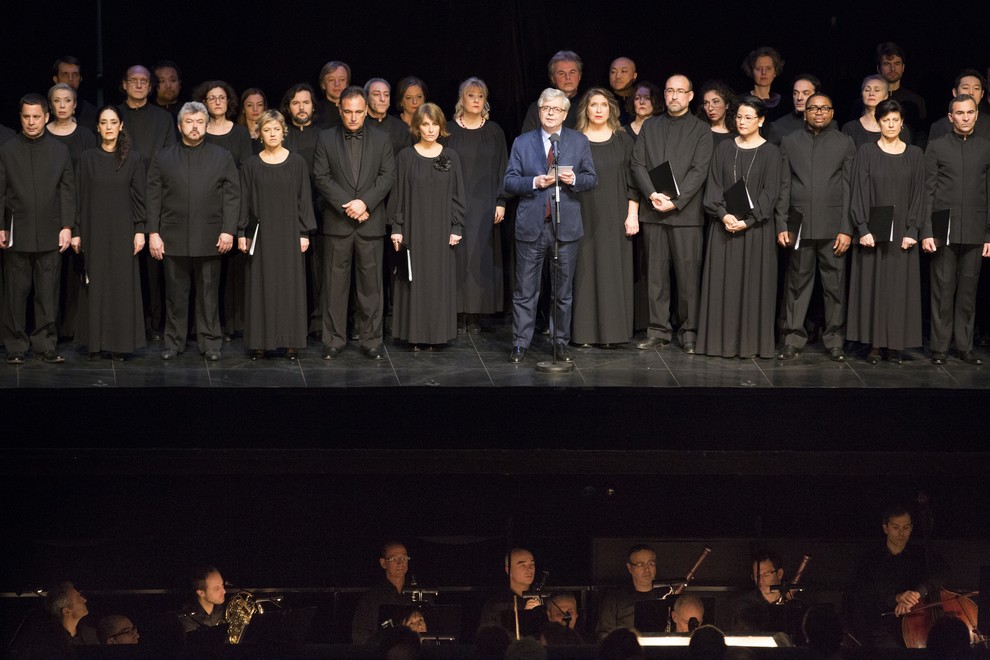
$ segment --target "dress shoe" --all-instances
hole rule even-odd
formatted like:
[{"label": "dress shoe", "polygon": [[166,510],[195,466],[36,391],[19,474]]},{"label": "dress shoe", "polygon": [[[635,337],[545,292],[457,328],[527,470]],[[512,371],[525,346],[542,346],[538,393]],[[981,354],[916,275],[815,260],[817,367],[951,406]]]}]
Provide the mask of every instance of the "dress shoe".
[{"label": "dress shoe", "polygon": [[876,365],[880,363],[881,359],[881,354],[879,348],[871,347],[866,357],[867,362],[871,364]]},{"label": "dress shoe", "polygon": [[162,360],[173,360],[177,358],[178,354],[177,350],[170,348],[162,350],[160,356]]},{"label": "dress shoe", "polygon": [[341,347],[331,346],[324,346],[323,354],[322,356],[324,360],[331,360],[335,359],[339,357],[342,351]]},{"label": "dress shoe", "polygon": [[524,361],[526,353],[526,348],[521,346],[515,346],[510,353],[509,358],[508,357],[510,363],[520,363]]},{"label": "dress shoe", "polygon": [[116,352],[111,352],[111,360],[115,362],[122,362],[126,361],[126,356],[124,353]]},{"label": "dress shoe", "polygon": [[286,348],[286,358],[290,361],[294,361],[298,360],[298,349],[294,348]]},{"label": "dress shoe", "polygon": [[64,363],[65,360],[64,357],[54,350],[46,350],[42,355],[42,359],[46,362],[52,364],[59,364]]},{"label": "dress shoe", "polygon": [[250,356],[252,361],[256,361],[265,358],[265,350],[255,350],[251,351],[251,355]]},{"label": "dress shoe", "polygon": [[21,365],[25,363],[25,357],[23,353],[16,352],[14,353],[10,353],[7,358],[7,363],[14,365]]},{"label": "dress shoe", "polygon": [[947,352],[933,352],[931,358],[931,363],[935,365],[944,365],[948,358]]},{"label": "dress shoe", "polygon": [[208,361],[215,362],[221,360],[221,351],[214,349],[207,349],[203,354],[204,358]]},{"label": "dress shoe", "polygon": [[777,359],[783,361],[788,361],[796,359],[800,355],[800,351],[797,347],[790,345],[785,345],[777,354]]},{"label": "dress shoe", "polygon": [[830,360],[837,362],[844,362],[846,358],[844,351],[842,347],[833,347],[828,349],[827,354]]},{"label": "dress shoe", "polygon": [[379,361],[384,360],[384,357],[381,346],[374,346],[366,349],[362,349],[362,351],[366,357],[374,361]]},{"label": "dress shoe", "polygon": [[556,353],[558,359],[568,362],[572,362],[573,358],[568,349],[566,342],[560,341],[557,344],[557,348]]},{"label": "dress shoe", "polygon": [[163,336],[162,333],[156,330],[150,330],[148,333],[149,340],[155,342],[159,342],[163,340]]},{"label": "dress shoe", "polygon": [[695,342],[686,342],[682,345],[682,349],[685,354],[692,355],[696,354],[696,347]]},{"label": "dress shoe", "polygon": [[659,347],[664,347],[670,344],[670,340],[668,339],[657,337],[648,337],[636,345],[637,349],[643,350],[647,350]]},{"label": "dress shoe", "polygon": [[890,362],[898,365],[902,364],[903,360],[900,353],[898,349],[887,349],[886,355],[886,359]]},{"label": "dress shoe", "polygon": [[974,351],[968,351],[961,354],[960,357],[961,360],[966,363],[974,366],[978,366],[982,365],[982,360],[976,355]]},{"label": "dress shoe", "polygon": [[[592,344],[588,343],[580,343],[582,344],[577,344],[577,348],[586,349],[588,349],[592,348]],[[603,348],[606,345],[602,345]]]}]

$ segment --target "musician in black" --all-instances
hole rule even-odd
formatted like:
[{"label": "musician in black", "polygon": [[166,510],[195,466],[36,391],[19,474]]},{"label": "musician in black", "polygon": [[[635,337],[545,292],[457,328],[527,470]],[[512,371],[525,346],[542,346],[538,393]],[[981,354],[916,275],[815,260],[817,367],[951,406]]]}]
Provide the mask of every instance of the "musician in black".
[{"label": "musician in black", "polygon": [[[366,644],[374,642],[381,629],[386,608],[393,608],[397,613],[400,607],[412,605],[411,597],[403,592],[405,588],[410,559],[405,546],[401,542],[389,541],[382,546],[378,562],[385,574],[384,579],[363,595],[359,601],[353,618],[351,636],[353,644]],[[402,625],[400,621],[393,621],[389,627]]]},{"label": "musician in black", "polygon": [[479,629],[486,626],[500,626],[508,630],[513,637],[539,637],[542,625],[548,620],[542,599],[534,597],[523,597],[527,592],[531,592],[536,572],[536,563],[533,554],[528,550],[521,548],[514,548],[505,557],[505,571],[509,579],[509,589],[493,596],[483,606],[480,619]]},{"label": "musician in black", "polygon": [[[650,545],[638,544],[630,548],[627,555],[626,567],[630,575],[631,583],[609,593],[605,596],[600,607],[596,633],[599,640],[604,639],[609,633],[618,628],[647,628],[636,621],[637,604],[647,602],[658,602],[665,593],[664,589],[655,589],[653,585],[656,578],[656,552]],[[656,621],[653,632],[657,632],[665,622],[665,618]],[[650,630],[641,630],[641,632],[650,632]]]},{"label": "musician in black", "polygon": [[191,579],[191,584],[196,599],[179,609],[179,619],[184,631],[188,633],[205,628],[213,628],[224,622],[226,613],[225,598],[226,592],[223,578],[219,571],[213,566],[205,566],[194,570]]}]

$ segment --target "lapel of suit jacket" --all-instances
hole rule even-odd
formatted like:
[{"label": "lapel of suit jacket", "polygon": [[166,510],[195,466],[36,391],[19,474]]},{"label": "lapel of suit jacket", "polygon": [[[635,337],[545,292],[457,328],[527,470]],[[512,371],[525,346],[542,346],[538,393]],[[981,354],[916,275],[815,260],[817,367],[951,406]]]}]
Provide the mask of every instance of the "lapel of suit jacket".
[{"label": "lapel of suit jacket", "polygon": [[369,128],[367,118],[362,129],[364,133],[363,140],[361,160],[358,179],[355,183],[356,190],[360,183],[367,180],[372,163],[373,157],[375,137],[372,133],[375,129]]},{"label": "lapel of suit jacket", "polygon": [[335,141],[338,155],[338,160],[341,172],[345,180],[351,184],[355,190],[357,187],[357,181],[354,181],[351,170],[349,154],[344,136],[345,129],[341,126],[337,126],[334,130],[337,134]]},{"label": "lapel of suit jacket", "polygon": [[543,138],[542,139],[543,132],[541,128],[535,130],[534,135],[534,147],[538,154],[542,157],[542,161],[545,165],[548,159],[547,150],[544,149]]}]

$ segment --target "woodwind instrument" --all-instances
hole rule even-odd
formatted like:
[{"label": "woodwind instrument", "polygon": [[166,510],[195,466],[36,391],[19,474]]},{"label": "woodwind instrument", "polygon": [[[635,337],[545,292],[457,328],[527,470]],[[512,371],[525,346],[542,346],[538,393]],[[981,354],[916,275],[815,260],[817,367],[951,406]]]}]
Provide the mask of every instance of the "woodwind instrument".
[{"label": "woodwind instrument", "polygon": [[[788,587],[793,586],[798,584],[810,559],[810,555],[804,554],[802,559],[795,573],[793,578],[787,586]],[[789,601],[793,598],[789,588],[781,590],[779,598],[774,604],[779,605],[783,604]]]},{"label": "woodwind instrument", "polygon": [[[705,547],[688,573],[682,583],[662,598],[665,599],[671,595],[675,596],[681,594],[686,587],[694,578],[696,571],[711,552],[711,547]],[[666,630],[667,634],[671,634],[672,622],[668,614],[666,625]]]}]

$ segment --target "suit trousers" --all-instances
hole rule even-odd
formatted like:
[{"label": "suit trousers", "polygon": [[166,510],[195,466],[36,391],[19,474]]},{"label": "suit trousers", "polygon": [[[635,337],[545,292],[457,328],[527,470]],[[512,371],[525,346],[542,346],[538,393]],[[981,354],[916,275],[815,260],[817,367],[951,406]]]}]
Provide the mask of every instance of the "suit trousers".
[{"label": "suit trousers", "polygon": [[671,291],[670,270],[673,265],[677,288],[677,317],[680,321],[678,335],[681,343],[696,342],[700,301],[700,294],[704,239],[704,228],[700,226],[676,227],[660,223],[643,223],[649,304],[649,326],[647,330],[647,336],[671,340],[673,333],[671,318]]},{"label": "suit trousers", "polygon": [[195,277],[195,318],[198,346],[200,353],[210,350],[220,350],[222,343],[222,330],[219,314],[221,255],[205,257],[170,256],[166,254],[163,260],[165,280],[165,320],[164,347],[173,349],[181,353],[185,348],[189,325],[188,321],[190,288],[192,282]]},{"label": "suit trousers", "polygon": [[[8,250],[4,253],[3,267],[4,273],[3,327],[5,348],[9,354],[26,352],[29,347],[37,354],[56,349],[57,340],[56,321],[62,254],[57,250],[41,252],[20,252]],[[29,337],[26,331],[27,301],[33,287],[34,293],[34,318],[35,326]]]},{"label": "suit trousers", "polygon": [[954,338],[957,351],[964,353],[973,349],[976,297],[982,262],[982,244],[968,245],[951,245],[939,247],[930,260],[931,310],[930,349],[934,352],[948,352],[951,342]]},{"label": "suit trousers", "polygon": [[347,343],[348,303],[351,290],[352,261],[355,281],[355,328],[359,334],[361,348],[368,349],[381,346],[383,339],[383,279],[382,275],[383,237],[366,238],[353,233],[347,236],[321,236],[321,244],[323,267],[322,298],[322,339],[324,346],[341,348]]},{"label": "suit trousers", "polygon": [[[548,257],[551,261],[550,277],[552,283],[553,269],[554,232],[552,223],[547,222],[536,241],[522,241],[517,238],[515,242],[516,264],[516,281],[513,296],[513,344],[527,349],[531,343],[535,325],[537,305],[540,294],[544,260]],[[559,245],[557,266],[556,307],[551,309],[550,320],[551,335],[558,341],[569,342],[570,338],[573,295],[573,281],[577,258],[579,241],[561,241]]]},{"label": "suit trousers", "polygon": [[788,266],[784,282],[783,309],[783,326],[784,344],[803,349],[808,340],[805,322],[814,287],[816,266],[821,279],[825,314],[825,326],[822,333],[822,342],[826,348],[842,348],[845,338],[846,302],[846,256],[836,257],[833,247],[836,239],[802,239],[799,249],[790,250]]}]

